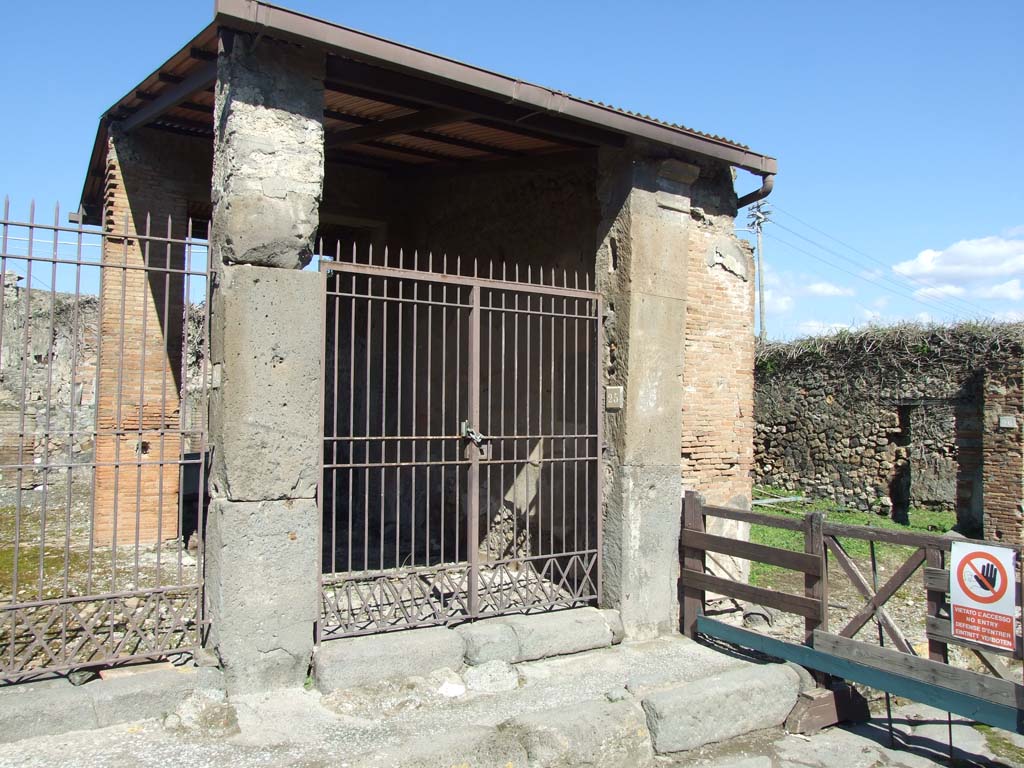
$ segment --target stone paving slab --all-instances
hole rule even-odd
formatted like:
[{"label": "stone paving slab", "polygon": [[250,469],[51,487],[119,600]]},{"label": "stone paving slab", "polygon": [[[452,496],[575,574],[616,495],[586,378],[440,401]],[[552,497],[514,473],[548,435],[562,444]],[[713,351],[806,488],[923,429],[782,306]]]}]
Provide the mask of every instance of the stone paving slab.
[{"label": "stone paving slab", "polygon": [[[469,690],[454,671],[436,673],[428,678],[382,681],[374,685],[324,695],[314,689],[232,696],[240,733],[171,731],[158,720],[21,740],[0,746],[0,768],[62,768],[66,766],[117,766],[121,768],[165,768],[169,765],[208,766],[288,766],[346,768],[379,765],[383,755],[391,766],[427,766],[439,752],[457,756],[471,755],[477,749],[495,759],[494,765],[524,765],[522,729],[498,727],[528,713],[549,712],[554,740],[578,738],[570,719],[596,703],[614,711],[617,701],[625,711],[631,700],[639,711],[639,700],[627,690],[633,680],[660,680],[665,686],[707,680],[710,686],[718,675],[753,666],[748,662],[677,637],[605,648],[580,654],[518,664],[519,684],[514,689],[493,693]],[[620,739],[603,751],[610,760],[627,740]],[[468,764],[481,767],[490,763],[473,761]],[[566,727],[559,726],[555,718],[563,717]],[[201,722],[203,717],[177,718]]]}]

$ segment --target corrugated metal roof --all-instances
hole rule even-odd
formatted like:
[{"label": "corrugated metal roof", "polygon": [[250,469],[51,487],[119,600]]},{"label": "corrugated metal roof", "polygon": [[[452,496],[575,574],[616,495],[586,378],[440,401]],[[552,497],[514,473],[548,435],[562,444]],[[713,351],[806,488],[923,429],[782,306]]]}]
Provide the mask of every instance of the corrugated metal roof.
[{"label": "corrugated metal roof", "polygon": [[[715,157],[757,173],[775,173],[775,161],[729,139],[597,101],[549,90],[255,0],[217,0],[216,20],[109,109],[100,122],[82,198],[87,210],[101,201],[108,124],[122,119],[195,136],[213,137],[213,100],[212,79],[179,99],[175,91],[205,72],[212,72],[220,26],[259,30],[259,34],[325,47],[328,53],[328,80],[324,102],[329,161],[331,138],[351,130],[442,106],[472,113],[473,117],[434,124],[425,129],[388,135],[363,143],[345,145],[343,154],[370,156],[389,163],[420,166],[443,162],[482,162],[494,158],[539,155],[580,146],[599,146],[609,140],[634,136]],[[331,75],[332,62],[337,62],[343,76],[349,66],[371,82],[362,84]],[[377,89],[376,77],[391,83]],[[445,98],[459,103],[444,104]]]}]

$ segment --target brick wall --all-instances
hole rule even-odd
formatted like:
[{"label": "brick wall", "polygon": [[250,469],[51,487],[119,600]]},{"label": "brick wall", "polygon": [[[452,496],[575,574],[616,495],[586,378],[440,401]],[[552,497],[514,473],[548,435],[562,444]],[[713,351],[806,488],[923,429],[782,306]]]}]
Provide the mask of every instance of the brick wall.
[{"label": "brick wall", "polygon": [[[140,130],[125,138],[114,134],[110,140],[105,183],[104,228],[113,236],[105,237],[101,283],[100,341],[97,403],[96,474],[94,537],[97,544],[132,543],[151,545],[178,535],[179,461],[181,457],[180,412],[184,278],[170,271],[184,267],[184,246],[147,237],[182,239],[187,233],[189,201],[201,192],[203,152],[194,153],[191,140]],[[209,171],[206,165],[206,191],[208,197]],[[188,173],[198,162],[199,172]]]},{"label": "brick wall", "polygon": [[[699,195],[694,197],[690,241],[684,376],[683,426],[681,464],[684,488],[700,491],[709,503],[748,507],[751,498],[753,461],[754,271],[750,250],[733,235],[733,217],[726,208],[720,213]],[[731,191],[731,179],[711,179],[710,194],[727,199]]]},{"label": "brick wall", "polygon": [[982,441],[984,496],[984,533],[986,539],[1007,541],[1016,545],[1024,541],[1024,365],[1019,364],[1001,375],[987,375],[985,383],[984,430]]}]

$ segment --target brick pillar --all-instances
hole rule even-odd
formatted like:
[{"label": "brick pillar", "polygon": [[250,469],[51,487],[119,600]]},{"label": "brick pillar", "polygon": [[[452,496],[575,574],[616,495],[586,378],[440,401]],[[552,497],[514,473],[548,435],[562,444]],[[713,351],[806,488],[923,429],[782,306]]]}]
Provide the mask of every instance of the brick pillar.
[{"label": "brick pillar", "polygon": [[[180,239],[186,235],[188,199],[184,187],[174,182],[182,169],[174,167],[172,153],[159,137],[143,130],[124,136],[114,126],[109,139],[106,170],[103,224],[108,236],[104,239],[100,294],[99,386],[96,401],[95,541],[97,545],[128,544],[152,545],[178,535],[179,431],[183,304],[182,275],[140,269],[144,266],[181,268],[184,261],[184,247],[138,239],[147,232],[147,215],[150,235]],[[174,221],[168,233],[168,216]]]},{"label": "brick pillar", "polygon": [[207,518],[206,584],[211,630],[208,643],[217,650],[231,691],[262,690],[302,685],[310,662],[318,610],[319,518],[316,497],[322,436],[320,418],[322,337],[321,276],[301,269],[308,262],[317,225],[323,178],[323,53],[264,38],[222,32],[216,98],[211,248],[217,271],[211,313],[211,352],[215,380],[210,409],[213,458],[209,486],[212,499]]},{"label": "brick pillar", "polygon": [[686,329],[690,195],[701,169],[673,160],[635,160],[616,153],[601,155],[598,194],[602,211],[596,269],[598,284],[606,298],[606,385],[624,388],[624,408],[606,413],[608,453],[604,527],[604,598],[607,606],[619,609],[627,636],[636,639],[678,631],[678,603],[676,594],[681,504],[679,457],[682,422],[680,407],[683,400],[683,340]]},{"label": "brick pillar", "polygon": [[[751,250],[734,235],[735,199],[731,170],[723,165],[705,167],[692,201],[685,356],[681,464],[684,487],[700,492],[708,503],[750,509],[754,461],[754,267]],[[746,581],[750,562],[709,553],[708,564],[713,573]],[[749,524],[712,517],[708,522],[708,532],[746,541],[749,537]]]},{"label": "brick pillar", "polygon": [[1017,545],[1024,543],[1024,362],[1018,359],[1015,368],[995,374],[987,371],[984,386],[984,412],[982,441],[984,530],[985,538]]}]

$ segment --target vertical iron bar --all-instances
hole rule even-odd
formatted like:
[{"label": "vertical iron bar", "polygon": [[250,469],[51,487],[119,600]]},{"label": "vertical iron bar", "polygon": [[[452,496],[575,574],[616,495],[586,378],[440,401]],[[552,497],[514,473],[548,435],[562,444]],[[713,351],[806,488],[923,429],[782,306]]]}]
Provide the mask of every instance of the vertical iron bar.
[{"label": "vertical iron bar", "polygon": [[[468,539],[467,543],[469,560],[468,587],[468,609],[471,617],[477,617],[479,610],[479,554],[480,460],[479,451],[475,443],[471,442],[466,444],[470,462],[467,482],[468,506]],[[480,408],[480,286],[473,285],[470,292],[471,309],[469,317],[467,362],[469,367],[468,376],[469,420],[471,425],[479,424]]]}]

